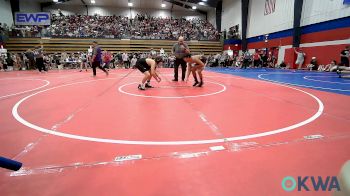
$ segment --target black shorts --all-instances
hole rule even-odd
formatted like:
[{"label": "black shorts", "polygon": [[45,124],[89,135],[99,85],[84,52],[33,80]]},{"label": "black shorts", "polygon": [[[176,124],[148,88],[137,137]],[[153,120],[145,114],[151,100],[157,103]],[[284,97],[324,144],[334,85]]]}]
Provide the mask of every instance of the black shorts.
[{"label": "black shorts", "polygon": [[136,63],[135,68],[136,68],[143,73],[150,70],[150,66],[144,66],[144,65],[140,63]]},{"label": "black shorts", "polygon": [[207,61],[207,58],[204,56],[203,55],[200,59],[205,65]]},{"label": "black shorts", "polygon": [[341,60],[340,65],[343,66],[349,67],[349,59],[346,57],[341,57]]}]

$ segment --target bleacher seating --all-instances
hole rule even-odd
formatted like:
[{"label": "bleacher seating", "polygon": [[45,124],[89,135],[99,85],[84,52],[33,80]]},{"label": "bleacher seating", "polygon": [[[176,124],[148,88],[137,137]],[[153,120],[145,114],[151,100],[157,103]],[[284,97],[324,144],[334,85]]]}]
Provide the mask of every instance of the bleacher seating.
[{"label": "bleacher seating", "polygon": [[[9,51],[16,52],[23,52],[28,49],[32,49],[37,46],[43,45],[44,49],[47,53],[62,52],[70,52],[87,51],[93,40],[97,41],[103,50],[107,50],[111,52],[137,52],[150,51],[151,48],[158,51],[162,48],[168,53],[170,53],[172,46],[176,41],[164,40],[128,40],[106,39],[94,39],[72,38],[68,39],[64,38],[11,38],[6,42],[6,47]],[[207,55],[210,54],[216,54],[222,52],[222,43],[218,41],[186,41],[192,53],[198,53],[202,52]]]}]

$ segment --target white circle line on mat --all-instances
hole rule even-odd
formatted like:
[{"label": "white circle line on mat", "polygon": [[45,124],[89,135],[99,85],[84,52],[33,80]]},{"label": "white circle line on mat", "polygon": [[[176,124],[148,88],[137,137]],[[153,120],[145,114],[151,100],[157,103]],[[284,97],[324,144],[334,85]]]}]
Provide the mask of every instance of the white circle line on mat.
[{"label": "white circle line on mat", "polygon": [[178,99],[189,98],[204,97],[218,94],[223,92],[226,91],[226,86],[222,84],[214,82],[207,81],[207,83],[217,84],[218,85],[222,87],[222,89],[218,91],[212,93],[208,93],[197,95],[178,96],[160,96],[144,95],[132,93],[127,92],[122,89],[126,86],[128,86],[133,84],[137,84],[139,82],[136,82],[125,84],[121,86],[118,88],[119,92],[129,95],[139,97],[150,98],[167,99]]},{"label": "white circle line on mat", "polygon": [[32,94],[25,97],[16,103],[12,109],[12,114],[17,121],[28,127],[36,130],[41,132],[67,138],[87,141],[107,143],[117,144],[136,145],[166,146],[177,145],[193,145],[204,144],[223,143],[229,141],[245,140],[267,136],[285,132],[292,130],[310,123],[317,119],[320,115],[321,116],[324,110],[324,106],[322,102],[319,98],[312,94],[302,90],[287,85],[272,83],[270,84],[283,86],[303,93],[308,95],[315,99],[318,104],[318,108],[316,113],[309,118],[305,120],[295,124],[285,127],[261,133],[232,137],[217,139],[198,140],[178,141],[142,141],[124,140],[120,140],[103,138],[99,138],[83,136],[59,132],[41,127],[31,123],[22,118],[19,114],[18,111],[19,106],[26,100],[36,95],[47,91],[65,86],[68,86],[76,84],[104,80],[109,80],[107,79],[100,79],[98,80],[86,81],[63,85],[43,90]]},{"label": "white circle line on mat", "polygon": [[[319,77],[317,76],[304,76],[303,78],[306,80],[320,82],[326,83],[337,84],[350,84],[350,83],[338,82],[327,81],[314,79],[308,78],[311,77]],[[331,77],[333,76],[329,76],[327,77]],[[339,78],[338,76],[337,78]]]},{"label": "white circle line on mat", "polygon": [[259,74],[258,77],[260,79],[271,82],[277,83],[279,84],[290,85],[302,87],[311,88],[327,90],[341,91],[345,92],[349,92],[350,90],[344,89],[338,89],[323,87],[308,85],[304,85],[293,83],[283,82],[275,80],[267,79],[261,76],[267,75],[271,75],[269,74]]},{"label": "white circle line on mat", "polygon": [[[0,100],[1,99],[13,96],[22,94],[33,91],[44,88],[45,87],[49,85],[51,83],[47,80],[37,79],[25,79],[21,78],[20,80],[33,80],[44,81],[45,83],[45,84],[39,87],[32,89],[28,90],[15,93],[8,94],[6,95],[0,96]],[[12,79],[8,79],[8,80],[12,80],[17,78],[10,78]]]}]

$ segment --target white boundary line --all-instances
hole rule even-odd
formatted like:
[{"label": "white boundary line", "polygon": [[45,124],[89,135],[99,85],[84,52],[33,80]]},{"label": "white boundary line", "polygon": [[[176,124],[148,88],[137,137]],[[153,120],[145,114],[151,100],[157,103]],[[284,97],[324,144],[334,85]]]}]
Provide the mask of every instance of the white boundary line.
[{"label": "white boundary line", "polygon": [[221,143],[229,141],[233,141],[250,139],[267,136],[289,131],[305,125],[310,123],[317,119],[323,112],[324,106],[321,100],[314,95],[310,93],[304,91],[293,87],[281,84],[272,83],[273,85],[277,85],[292,89],[301,92],[310,96],[315,99],[318,104],[318,110],[314,115],[307,119],[303,121],[293,125],[286,127],[274,130],[261,133],[241,136],[218,139],[199,140],[179,141],[142,141],[120,140],[109,139],[103,138],[99,138],[89,137],[58,132],[41,127],[40,127],[25,120],[18,114],[18,109],[21,103],[30,98],[38,94],[61,87],[74,85],[76,84],[92,82],[113,79],[108,77],[107,79],[103,79],[86,81],[78,82],[59,86],[47,89],[37,92],[25,97],[16,103],[12,109],[12,114],[17,121],[28,127],[36,130],[41,132],[63,137],[80,140],[97,142],[118,144],[139,145],[167,146],[174,145],[189,145],[206,144]]},{"label": "white boundary line", "polygon": [[270,74],[259,74],[258,77],[260,79],[271,82],[278,83],[278,84],[291,85],[295,86],[311,88],[327,90],[342,91],[346,92],[350,92],[350,90],[340,89],[328,88],[324,87],[312,86],[308,85],[304,85],[292,83],[282,82],[274,80],[267,79],[262,77],[264,75],[272,75]]},{"label": "white boundary line", "polygon": [[[37,79],[24,79],[22,78],[18,80],[34,80],[43,81],[47,83],[39,87],[29,90],[19,92],[6,95],[0,96],[0,100],[1,99],[17,95],[33,91],[43,88],[49,85],[51,83],[47,80]],[[13,78],[9,79],[1,79],[4,80],[9,80],[18,79],[16,78]]]},{"label": "white boundary line", "polygon": [[[319,77],[317,76],[304,76],[303,78],[306,80],[314,81],[319,82],[329,83],[334,84],[350,84],[350,83],[336,82],[327,81],[314,79],[310,79],[309,77]],[[326,76],[327,77],[333,77],[331,76]],[[325,76],[321,76],[321,77],[325,77]],[[338,76],[337,78],[339,78]]]}]

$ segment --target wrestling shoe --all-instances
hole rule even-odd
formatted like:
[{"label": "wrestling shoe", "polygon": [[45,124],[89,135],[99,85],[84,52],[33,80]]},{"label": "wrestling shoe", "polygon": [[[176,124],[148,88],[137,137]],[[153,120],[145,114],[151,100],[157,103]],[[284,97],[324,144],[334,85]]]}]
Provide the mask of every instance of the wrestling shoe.
[{"label": "wrestling shoe", "polygon": [[145,88],[155,88],[152,86],[148,83],[146,83],[145,86]]},{"label": "wrestling shoe", "polygon": [[146,90],[145,87],[144,89],[140,83],[138,86],[139,91],[140,90]]}]

